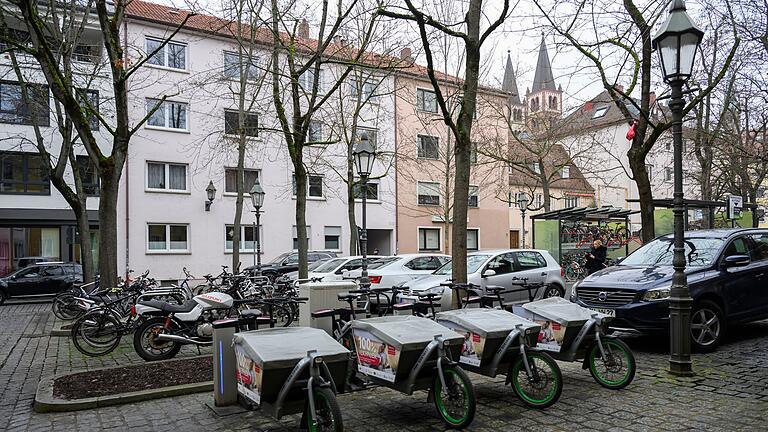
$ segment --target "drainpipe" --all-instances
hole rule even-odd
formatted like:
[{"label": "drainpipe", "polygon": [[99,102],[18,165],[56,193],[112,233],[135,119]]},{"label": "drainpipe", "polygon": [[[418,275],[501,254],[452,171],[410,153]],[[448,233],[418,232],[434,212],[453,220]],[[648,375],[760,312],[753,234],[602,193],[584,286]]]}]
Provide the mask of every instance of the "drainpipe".
[{"label": "drainpipe", "polygon": [[[394,188],[395,210],[395,225],[394,229],[395,235],[395,246],[393,255],[397,255],[399,251],[399,215],[398,192],[398,125],[397,96],[395,93],[394,98],[394,145],[395,149],[394,160],[394,182],[395,180]],[[395,75],[393,84],[396,87],[394,88],[396,94],[398,81],[398,77]]]},{"label": "drainpipe", "polygon": [[[130,201],[129,196],[129,152],[127,148],[126,152],[124,176],[125,182],[125,259],[125,279],[128,281],[130,265],[130,257],[129,252],[130,248],[129,241],[129,205]],[[127,20],[123,19],[123,48],[124,64],[127,64],[127,33],[128,31]]]}]

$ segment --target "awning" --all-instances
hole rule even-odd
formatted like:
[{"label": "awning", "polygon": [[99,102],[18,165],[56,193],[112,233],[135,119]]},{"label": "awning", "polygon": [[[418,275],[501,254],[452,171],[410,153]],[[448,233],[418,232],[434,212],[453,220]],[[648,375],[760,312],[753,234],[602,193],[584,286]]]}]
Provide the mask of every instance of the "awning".
[{"label": "awning", "polygon": [[[0,208],[0,225],[5,226],[55,225],[62,224],[73,224],[76,222],[75,213],[70,209],[29,209],[7,208]],[[90,223],[97,225],[99,221],[97,210],[88,210],[88,218]]]},{"label": "awning", "polygon": [[601,207],[572,207],[564,209],[547,212],[531,216],[531,220],[620,220],[624,220],[631,215],[639,212],[634,210],[620,208],[609,206]]}]

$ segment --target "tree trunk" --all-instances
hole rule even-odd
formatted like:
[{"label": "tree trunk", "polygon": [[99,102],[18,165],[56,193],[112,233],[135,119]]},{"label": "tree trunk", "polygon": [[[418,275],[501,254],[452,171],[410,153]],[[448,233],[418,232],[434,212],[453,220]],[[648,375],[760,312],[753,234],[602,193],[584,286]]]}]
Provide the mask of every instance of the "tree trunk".
[{"label": "tree trunk", "polygon": [[551,209],[551,202],[549,190],[550,190],[549,179],[545,174],[543,170],[541,170],[542,173],[540,177],[540,181],[542,188],[544,212],[549,212]]},{"label": "tree trunk", "polygon": [[101,188],[99,207],[99,230],[100,234],[99,245],[99,264],[100,286],[109,288],[117,286],[118,271],[117,266],[117,205],[120,171],[116,171],[112,165],[107,167],[103,160],[101,176],[100,174]]},{"label": "tree trunk", "polygon": [[242,239],[240,235],[241,229],[244,195],[244,165],[246,142],[243,126],[244,122],[244,115],[241,100],[241,107],[239,111],[239,125],[238,154],[237,177],[236,183],[237,187],[236,207],[233,224],[233,242],[232,265],[233,273],[239,269],[240,261],[240,244]]},{"label": "tree trunk", "polygon": [[76,216],[77,224],[77,230],[79,234],[79,242],[81,254],[81,258],[83,281],[86,283],[94,280],[94,273],[93,252],[91,248],[91,233],[86,204],[86,199],[85,196],[77,207],[72,206]]},{"label": "tree trunk", "polygon": [[[306,214],[307,177],[307,173],[303,163],[303,152],[300,150],[295,153],[293,162],[295,174],[296,194],[296,227],[298,244],[299,264],[299,279],[306,279],[308,276],[308,267],[307,256],[308,248],[307,237]],[[294,143],[296,149],[303,149],[303,138],[296,137]]]},{"label": "tree trunk", "polygon": [[630,167],[632,171],[638,191],[642,229],[641,237],[643,242],[646,243],[656,238],[654,222],[654,207],[651,186],[645,163],[645,156],[638,157],[634,148],[631,148],[628,153]]}]

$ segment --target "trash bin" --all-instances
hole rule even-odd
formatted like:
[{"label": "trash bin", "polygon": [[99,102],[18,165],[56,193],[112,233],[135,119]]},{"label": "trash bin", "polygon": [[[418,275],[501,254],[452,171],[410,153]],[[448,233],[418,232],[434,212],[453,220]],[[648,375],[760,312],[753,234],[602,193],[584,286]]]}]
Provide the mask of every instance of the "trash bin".
[{"label": "trash bin", "polygon": [[569,348],[574,339],[586,322],[594,315],[605,317],[608,316],[581,306],[559,297],[551,297],[522,305],[513,309],[514,313],[541,325],[537,347],[548,351],[559,352],[564,348]]},{"label": "trash bin", "polygon": [[[322,330],[303,327],[288,327],[267,329],[236,333],[233,340],[237,366],[237,381],[238,393],[252,404],[261,406],[269,412],[273,407],[282,388],[295,366],[313,350],[320,356],[328,367],[333,381],[341,389],[345,382],[350,352]],[[295,385],[288,394],[279,410],[279,415],[302,412],[306,399],[306,391]],[[308,368],[297,379],[308,379]]]},{"label": "trash bin", "polygon": [[[413,316],[386,316],[381,317],[351,321],[357,357],[358,370],[364,374],[394,383],[407,377],[425,348],[437,336],[441,336],[448,344],[447,349],[454,359],[459,359],[464,338],[456,332],[429,319]],[[431,369],[423,372],[431,374]]]},{"label": "trash bin", "polygon": [[541,325],[504,310],[490,309],[482,309],[461,309],[442,312],[436,314],[436,319],[438,323],[447,327],[464,336],[461,358],[461,362],[473,366],[480,367],[488,363],[494,356],[511,331],[519,325],[521,333],[520,337],[528,338],[529,346],[535,346]]},{"label": "trash bin", "polygon": [[359,288],[354,282],[344,281],[334,281],[330,282],[308,282],[299,285],[300,296],[310,299],[299,306],[299,326],[323,329],[330,335],[332,334],[332,322],[330,317],[320,318],[313,318],[310,314],[314,311],[322,309],[336,309],[346,306],[338,301],[337,294],[339,293],[357,289]]}]

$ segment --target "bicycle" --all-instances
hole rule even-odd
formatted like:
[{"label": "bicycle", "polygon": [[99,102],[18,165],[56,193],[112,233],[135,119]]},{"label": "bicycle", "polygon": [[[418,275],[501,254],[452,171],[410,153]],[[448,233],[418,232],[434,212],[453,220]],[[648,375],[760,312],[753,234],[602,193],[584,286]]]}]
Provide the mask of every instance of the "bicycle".
[{"label": "bicycle", "polygon": [[74,323],[71,332],[71,338],[76,349],[85,355],[93,357],[105,355],[115,350],[119,344],[123,336],[133,333],[140,323],[133,306],[128,309],[128,313],[125,313],[125,304],[133,305],[136,301],[140,294],[136,292],[124,294],[113,300],[93,309],[89,310]]}]

